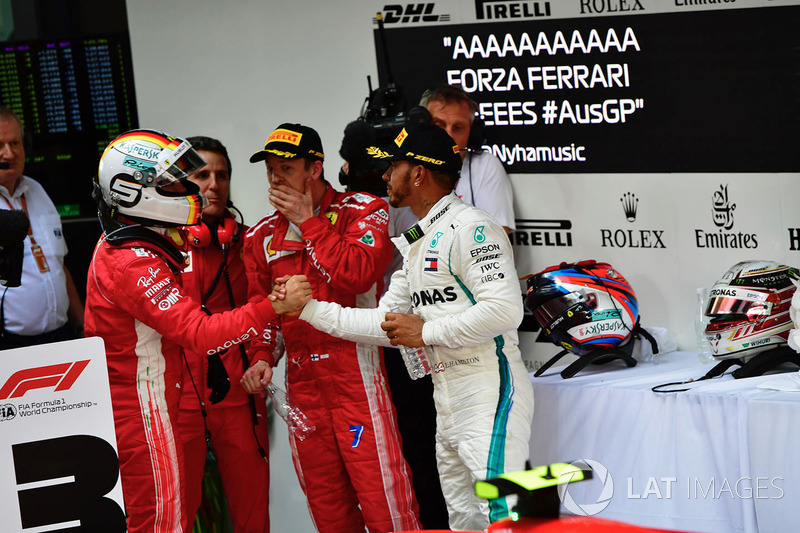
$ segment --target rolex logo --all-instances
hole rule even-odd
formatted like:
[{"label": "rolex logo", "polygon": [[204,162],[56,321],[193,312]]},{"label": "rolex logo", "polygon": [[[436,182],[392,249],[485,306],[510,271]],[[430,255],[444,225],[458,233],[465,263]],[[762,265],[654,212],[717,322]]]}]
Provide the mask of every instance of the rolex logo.
[{"label": "rolex logo", "polygon": [[621,202],[626,219],[630,222],[635,222],[638,206],[638,200],[633,193],[627,192],[621,197]]}]

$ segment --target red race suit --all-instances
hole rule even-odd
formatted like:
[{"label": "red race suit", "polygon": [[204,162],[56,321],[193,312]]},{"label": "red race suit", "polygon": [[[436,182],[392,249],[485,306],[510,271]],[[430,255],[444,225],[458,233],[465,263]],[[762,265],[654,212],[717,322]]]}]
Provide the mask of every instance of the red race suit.
[{"label": "red race suit", "polygon": [[[132,238],[119,245],[110,245],[104,236],[97,246],[88,272],[85,320],[86,335],[104,338],[120,465],[122,487],[128,518],[128,532],[171,532],[190,530],[184,507],[183,459],[181,442],[176,432],[182,377],[182,345],[200,353],[213,353],[221,349],[252,338],[278,317],[268,301],[248,305],[236,310],[210,316],[204,313],[197,302],[188,297],[181,284],[178,257],[164,250],[176,251],[165,239],[149,230],[136,228],[150,237],[140,240]],[[167,247],[153,244],[160,239]]]},{"label": "red race suit", "polygon": [[[417,505],[410,480],[410,472],[403,457],[395,413],[386,381],[381,349],[332,337],[295,318],[282,316],[280,324],[287,351],[286,386],[290,402],[301,409],[316,428],[304,441],[289,433],[296,472],[307,499],[315,527],[321,532],[363,531],[365,524],[369,531],[419,530]],[[313,297],[352,307],[375,307],[382,291],[383,275],[393,253],[388,234],[388,207],[385,201],[365,193],[340,193],[328,185],[317,215],[294,227],[277,210],[255,224],[246,235],[244,254],[252,300],[262,298],[269,292],[273,279],[288,274],[306,274],[311,284]],[[266,348],[255,356],[274,366],[277,362],[272,357],[274,333],[267,330],[262,338]]]},{"label": "red race suit", "polygon": [[[185,350],[188,372],[184,370],[179,422],[178,427],[183,444],[187,514],[191,525],[202,501],[202,484],[208,450],[205,435],[207,428],[220,474],[234,531],[267,533],[270,529],[269,514],[269,466],[266,454],[268,439],[266,395],[262,392],[251,398],[240,385],[242,374],[250,364],[242,359],[241,344],[229,349],[221,358],[230,382],[230,388],[222,401],[211,404],[211,389],[207,386],[208,362],[206,354]],[[214,313],[228,311],[247,302],[247,281],[242,257],[245,226],[238,226],[233,239],[224,251],[215,237],[208,246],[194,246],[186,235],[184,248],[189,255],[189,264],[181,273],[183,286],[187,295]],[[203,400],[204,419],[199,398]],[[224,260],[226,268],[219,272]],[[252,408],[256,411],[255,426]]]}]

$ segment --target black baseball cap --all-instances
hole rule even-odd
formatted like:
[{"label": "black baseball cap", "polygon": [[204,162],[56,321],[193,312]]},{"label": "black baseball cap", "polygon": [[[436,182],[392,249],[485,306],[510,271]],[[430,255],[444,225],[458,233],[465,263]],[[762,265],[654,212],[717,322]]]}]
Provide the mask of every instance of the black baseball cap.
[{"label": "black baseball cap", "polygon": [[367,149],[367,154],[374,158],[389,161],[406,160],[433,170],[457,176],[462,166],[462,161],[457,143],[440,127],[431,124],[421,123],[409,123],[404,127],[391,144],[384,147],[371,147]]},{"label": "black baseball cap", "polygon": [[324,155],[321,140],[318,134],[313,128],[299,124],[284,123],[271,133],[266,141],[263,149],[253,154],[250,158],[250,162],[254,163],[265,160],[269,154],[285,159],[292,159],[303,158],[324,161]]}]

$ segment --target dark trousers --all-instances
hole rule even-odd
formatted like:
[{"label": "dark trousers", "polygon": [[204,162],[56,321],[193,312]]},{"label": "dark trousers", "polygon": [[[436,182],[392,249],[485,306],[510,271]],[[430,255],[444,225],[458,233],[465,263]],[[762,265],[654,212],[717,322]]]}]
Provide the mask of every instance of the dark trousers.
[{"label": "dark trousers", "polygon": [[52,331],[43,333],[39,335],[29,336],[18,335],[5,331],[0,332],[0,350],[4,350],[62,341],[75,339],[74,331],[67,323],[65,325]]},{"label": "dark trousers", "polygon": [[430,376],[415,380],[410,378],[397,348],[384,348],[387,376],[397,414],[398,425],[403,441],[403,454],[412,472],[414,488],[420,511],[420,522],[425,529],[449,529],[447,507],[442,493],[435,454],[436,413],[433,397],[433,384]]}]

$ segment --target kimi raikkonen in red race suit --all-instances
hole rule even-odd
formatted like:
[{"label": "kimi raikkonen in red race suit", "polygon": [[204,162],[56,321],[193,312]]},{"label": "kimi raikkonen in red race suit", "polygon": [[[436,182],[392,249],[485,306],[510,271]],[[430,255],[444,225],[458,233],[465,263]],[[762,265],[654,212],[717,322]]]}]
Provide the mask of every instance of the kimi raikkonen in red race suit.
[{"label": "kimi raikkonen in red race suit", "polygon": [[226,344],[251,339],[278,318],[269,301],[264,301],[221,314],[207,316],[182,288],[179,271],[184,265],[164,250],[174,248],[169,242],[149,230],[140,229],[152,236],[146,240],[129,240],[119,245],[112,245],[104,238],[97,246],[88,272],[85,320],[86,336],[98,336],[104,339],[120,464],[121,478],[129,532],[171,533],[187,530],[182,473],[183,454],[176,424],[181,393],[182,345],[200,353],[213,353]]},{"label": "kimi raikkonen in red race suit", "polygon": [[[290,436],[295,469],[306,496],[315,526],[321,532],[363,531],[365,523],[369,531],[418,530],[417,507],[410,479],[410,473],[402,454],[395,413],[386,381],[381,348],[334,338],[295,318],[281,317],[280,326],[286,346],[287,390],[290,402],[302,410],[316,430],[303,440]],[[328,184],[317,215],[300,224],[298,234],[283,215],[276,211],[255,224],[246,235],[244,254],[252,300],[268,295],[273,280],[285,274],[306,274],[311,285],[313,297],[354,307],[375,307],[382,288],[383,274],[392,256],[392,245],[388,236],[388,207],[385,201],[366,193],[339,193]],[[270,342],[276,336],[267,330],[264,335],[265,349],[253,357],[274,364]]]},{"label": "kimi raikkonen in red race suit", "polygon": [[[240,385],[242,375],[250,360],[243,361],[241,349],[248,353],[246,343],[231,347],[220,357],[230,381],[230,388],[221,401],[212,404],[211,389],[207,384],[209,362],[206,354],[185,350],[187,369],[184,370],[179,422],[179,429],[184,451],[186,506],[190,526],[201,504],[203,492],[202,488],[207,452],[205,433],[207,429],[220,474],[234,531],[252,533],[269,531],[269,482],[267,410],[265,393],[249,396]],[[182,284],[187,295],[213,313],[230,310],[247,302],[247,281],[242,257],[245,226],[237,225],[232,236],[222,239],[231,241],[220,246],[215,225],[210,227],[211,241],[207,246],[195,246],[188,235],[184,235],[185,249],[189,256],[189,264],[182,272]],[[199,398],[202,398],[205,424]],[[227,265],[220,271],[223,261]]]}]

